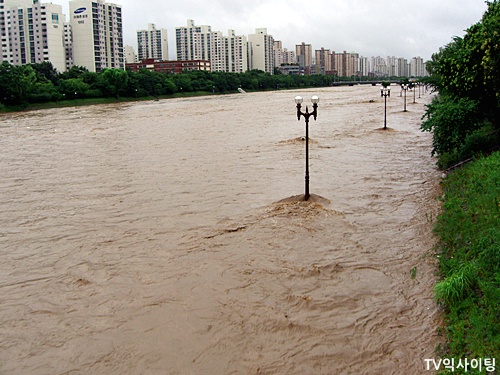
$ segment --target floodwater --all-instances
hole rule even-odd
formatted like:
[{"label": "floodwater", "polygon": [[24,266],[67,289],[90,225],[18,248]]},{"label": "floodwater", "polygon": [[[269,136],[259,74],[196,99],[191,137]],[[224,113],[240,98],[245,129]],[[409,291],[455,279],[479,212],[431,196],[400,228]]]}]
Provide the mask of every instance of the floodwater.
[{"label": "floodwater", "polygon": [[[434,357],[440,314],[433,298],[434,273],[432,223],[439,209],[439,173],[431,156],[431,135],[420,131],[420,118],[431,96],[408,96],[407,113],[396,88],[388,100],[388,130],[382,130],[384,107],[378,86],[355,86],[296,91],[282,91],[48,110],[0,116],[0,374],[75,374],[300,374],[424,374],[424,359]],[[305,96],[304,107],[313,93],[320,96],[317,121],[310,121],[310,165],[312,201],[303,203],[305,159],[305,120],[297,121],[294,96]]]}]

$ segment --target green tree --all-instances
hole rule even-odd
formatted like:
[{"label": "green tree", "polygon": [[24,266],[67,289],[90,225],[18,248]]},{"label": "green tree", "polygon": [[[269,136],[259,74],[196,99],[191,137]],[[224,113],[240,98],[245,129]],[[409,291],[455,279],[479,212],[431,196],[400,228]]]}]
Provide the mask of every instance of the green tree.
[{"label": "green tree", "polygon": [[84,82],[81,78],[71,78],[60,81],[59,87],[59,91],[63,94],[66,99],[74,99],[80,97],[86,97],[89,90],[90,86]]},{"label": "green tree", "polygon": [[429,66],[430,78],[426,81],[435,87],[441,95],[427,108],[421,129],[434,132],[434,150],[441,158],[442,165],[452,163],[471,156],[475,153],[485,151],[500,140],[499,134],[500,126],[500,72],[498,68],[500,61],[500,3],[496,0],[487,3],[488,8],[480,22],[470,27],[463,38],[455,37],[452,42],[433,55]]},{"label": "green tree", "polygon": [[31,67],[36,71],[38,80],[40,81],[44,81],[44,80],[52,82],[53,84],[57,84],[58,78],[59,73],[58,72],[54,67],[51,62],[47,61],[42,62],[34,64],[31,64]]},{"label": "green tree", "polygon": [[80,78],[87,73],[89,73],[89,71],[86,67],[80,66],[72,66],[68,71],[60,73],[58,77],[61,79],[78,78]]},{"label": "green tree", "polygon": [[41,102],[40,103],[53,101],[62,99],[62,94],[58,90],[56,86],[50,81],[44,82],[37,82],[35,83],[31,92],[29,96],[29,103]]},{"label": "green tree", "polygon": [[108,93],[118,98],[120,94],[120,92],[124,92],[127,87],[128,81],[128,75],[126,71],[121,69],[106,69],[100,74],[100,78],[103,92]]},{"label": "green tree", "polygon": [[0,66],[0,99],[6,104],[18,104],[27,103],[27,99],[31,93],[37,80],[37,75],[31,66],[27,65],[19,66],[11,65],[4,61]]}]

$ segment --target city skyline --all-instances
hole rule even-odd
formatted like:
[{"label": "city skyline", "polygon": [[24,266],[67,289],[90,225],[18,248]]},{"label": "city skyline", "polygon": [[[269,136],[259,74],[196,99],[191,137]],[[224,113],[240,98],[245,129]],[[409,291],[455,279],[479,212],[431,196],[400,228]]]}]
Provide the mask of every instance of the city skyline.
[{"label": "city skyline", "polygon": [[[334,4],[321,0],[316,1],[313,7],[303,7],[301,3],[295,0],[287,1],[278,0],[271,3],[259,0],[252,2],[237,0],[219,0],[211,2],[209,7],[203,2],[196,0],[170,4],[163,1],[149,0],[146,4],[131,0],[117,0],[112,2],[122,6],[124,23],[124,44],[137,48],[136,34],[137,30],[142,30],[150,23],[168,30],[169,46],[175,46],[175,28],[185,25],[186,19],[196,19],[199,24],[212,26],[213,30],[226,34],[229,29],[235,30],[237,35],[250,35],[258,28],[266,28],[275,40],[280,40],[288,50],[294,50],[296,45],[304,42],[313,45],[314,50],[322,48],[339,51],[355,51],[365,56],[400,56],[408,58],[421,55],[426,61],[442,47],[451,42],[454,36],[462,36],[468,28],[480,20],[487,7],[483,0],[463,0],[458,7],[454,0],[435,1],[423,0],[410,3],[382,0],[337,0]],[[62,5],[64,14],[69,15],[68,0],[53,0],[52,3]],[[175,48],[170,48],[169,59],[175,59]]]}]

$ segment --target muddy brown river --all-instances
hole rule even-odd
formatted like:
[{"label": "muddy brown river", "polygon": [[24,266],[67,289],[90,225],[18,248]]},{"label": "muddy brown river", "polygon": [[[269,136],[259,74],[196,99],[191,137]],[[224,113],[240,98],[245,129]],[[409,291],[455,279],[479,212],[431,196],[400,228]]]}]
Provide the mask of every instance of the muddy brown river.
[{"label": "muddy brown river", "polygon": [[[408,94],[408,112],[403,112],[403,100],[395,86],[388,102],[388,130],[382,130],[384,109],[379,87],[357,86],[313,90],[268,92],[47,110],[0,115],[0,375],[125,374],[192,375],[249,374],[374,374],[424,374],[424,358],[434,358],[440,314],[431,292],[435,278],[432,226],[439,209],[439,174],[431,154],[431,135],[420,131],[421,115],[432,97],[427,93],[413,105],[413,94]],[[296,198],[304,193],[305,120],[297,121],[294,96],[304,95],[304,106],[314,93],[320,96],[318,119],[310,123],[310,188],[313,199],[305,203]]]}]

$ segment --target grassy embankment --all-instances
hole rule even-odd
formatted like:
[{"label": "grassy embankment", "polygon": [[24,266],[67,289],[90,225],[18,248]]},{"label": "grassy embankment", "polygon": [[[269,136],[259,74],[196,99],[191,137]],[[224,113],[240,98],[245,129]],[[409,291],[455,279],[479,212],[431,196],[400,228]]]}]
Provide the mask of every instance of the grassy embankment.
[{"label": "grassy embankment", "polygon": [[[435,229],[440,241],[438,253],[443,280],[435,286],[436,298],[444,305],[446,312],[446,324],[445,333],[448,344],[439,351],[442,358],[469,359],[496,358],[496,371],[500,370],[500,179],[500,151],[488,157],[477,160],[451,173],[443,182],[443,211],[439,218]],[[461,369],[455,369],[454,374],[486,374],[485,368],[480,372],[469,368],[468,373]]]}]

